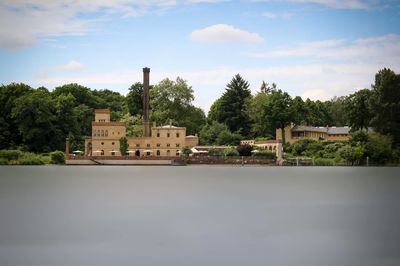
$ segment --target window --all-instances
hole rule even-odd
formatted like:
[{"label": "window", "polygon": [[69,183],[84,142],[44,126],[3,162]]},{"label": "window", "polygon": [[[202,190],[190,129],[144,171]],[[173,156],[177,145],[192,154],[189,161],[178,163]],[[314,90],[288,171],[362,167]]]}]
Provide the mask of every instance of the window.
[{"label": "window", "polygon": [[167,147],[170,147],[170,144],[168,142]]},{"label": "window", "polygon": [[104,150],[101,150],[101,155],[104,155]]},{"label": "window", "polygon": [[136,147],[140,147],[140,144],[136,144]]},{"label": "window", "polygon": [[170,156],[170,150],[167,150],[167,156]]},{"label": "window", "polygon": [[158,147],[162,146],[158,143],[157,146]]},{"label": "window", "polygon": [[112,156],[115,156],[115,152],[113,150],[111,153]]},{"label": "window", "polygon": [[156,156],[160,156],[160,150],[157,150],[156,154],[158,155]]},{"label": "window", "polygon": [[115,142],[112,142],[112,145],[115,145]]},{"label": "window", "polygon": [[108,136],[108,130],[105,130],[105,136]]},{"label": "window", "polygon": [[93,131],[93,136],[96,136],[96,131]]},{"label": "window", "polygon": [[97,136],[100,137],[100,130],[97,130]]},{"label": "window", "polygon": [[160,137],[160,133],[158,131],[157,136],[158,137]]},{"label": "window", "polygon": [[176,156],[179,156],[180,154],[180,150],[176,150]]},{"label": "window", "polygon": [[101,136],[104,136],[104,130],[101,130]]},{"label": "window", "polygon": [[101,142],[101,145],[104,145],[104,142]]},{"label": "window", "polygon": [[178,133],[176,133],[176,137],[179,138],[180,136],[180,134]]},{"label": "window", "polygon": [[180,147],[180,144],[176,144],[176,147]]},{"label": "window", "polygon": [[118,132],[118,136],[120,133],[121,132]]},{"label": "window", "polygon": [[170,137],[170,133],[167,133],[167,137]]},{"label": "window", "polygon": [[147,147],[150,147],[150,144],[147,144]]}]

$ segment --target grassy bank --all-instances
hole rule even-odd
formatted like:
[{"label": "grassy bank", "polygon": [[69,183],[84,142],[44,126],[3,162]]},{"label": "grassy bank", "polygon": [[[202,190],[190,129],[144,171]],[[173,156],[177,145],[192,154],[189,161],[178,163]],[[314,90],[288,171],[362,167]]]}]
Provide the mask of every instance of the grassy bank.
[{"label": "grassy bank", "polygon": [[52,152],[50,153],[36,154],[19,150],[0,150],[0,165],[33,165],[56,164],[65,164],[65,157],[63,152],[59,151]]}]

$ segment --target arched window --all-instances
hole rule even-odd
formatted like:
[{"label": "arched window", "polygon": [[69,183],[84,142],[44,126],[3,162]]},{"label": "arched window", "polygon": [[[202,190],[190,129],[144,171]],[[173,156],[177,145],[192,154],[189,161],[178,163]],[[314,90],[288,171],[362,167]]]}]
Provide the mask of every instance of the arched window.
[{"label": "arched window", "polygon": [[101,130],[101,136],[104,136],[104,130]]},{"label": "arched window", "polygon": [[167,150],[167,156],[170,156],[170,150]]},{"label": "arched window", "polygon": [[108,130],[105,130],[105,136],[108,136]]},{"label": "arched window", "polygon": [[156,154],[158,155],[156,156],[160,156],[160,150],[157,150]]}]

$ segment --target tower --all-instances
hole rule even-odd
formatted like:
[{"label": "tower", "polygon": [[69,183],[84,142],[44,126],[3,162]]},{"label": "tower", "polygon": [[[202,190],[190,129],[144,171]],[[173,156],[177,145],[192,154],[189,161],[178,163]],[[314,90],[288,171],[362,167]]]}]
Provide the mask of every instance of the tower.
[{"label": "tower", "polygon": [[150,68],[145,67],[144,69],[143,67],[143,136],[145,137],[149,137],[150,135],[150,131],[149,112],[149,78]]}]

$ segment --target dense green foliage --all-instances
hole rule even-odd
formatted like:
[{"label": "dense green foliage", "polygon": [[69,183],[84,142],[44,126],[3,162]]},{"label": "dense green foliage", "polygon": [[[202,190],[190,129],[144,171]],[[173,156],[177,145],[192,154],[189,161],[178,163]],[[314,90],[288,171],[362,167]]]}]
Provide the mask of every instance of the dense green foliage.
[{"label": "dense green foliage", "polygon": [[[377,72],[372,89],[364,89],[347,96],[335,97],[329,101],[313,101],[309,99],[304,100],[298,96],[293,98],[286,92],[263,81],[258,92],[252,95],[249,82],[237,73],[227,85],[224,92],[211,106],[207,118],[202,109],[193,105],[194,92],[187,82],[179,77],[175,80],[165,79],[150,88],[151,118],[157,125],[168,124],[171,119],[174,125],[186,127],[188,135],[199,134],[200,145],[221,145],[236,146],[244,139],[275,139],[276,129],[285,127],[292,123],[315,126],[339,126],[350,125],[355,134],[349,143],[333,143],[304,140],[289,146],[285,144],[286,152],[294,156],[305,156],[322,159],[317,162],[328,165],[332,160],[355,164],[364,163],[367,157],[374,163],[388,163],[400,157],[400,76],[388,68]],[[65,149],[65,139],[69,137],[71,150],[83,150],[84,136],[91,135],[91,126],[95,108],[111,108],[111,120],[124,122],[127,127],[127,136],[140,136],[142,132],[142,108],[143,84],[136,83],[129,88],[126,96],[110,90],[95,90],[76,84],[68,84],[57,87],[50,91],[42,87],[36,89],[24,84],[12,83],[0,86],[0,149],[18,149],[31,152],[40,153]],[[359,129],[367,130],[372,127],[377,134],[367,134]],[[2,156],[2,162],[13,162],[20,159],[8,159]]]},{"label": "dense green foliage", "polygon": [[51,153],[50,152],[51,163],[54,164],[65,164],[65,156],[64,152],[60,151],[55,151]]},{"label": "dense green foliage", "polygon": [[28,152],[24,152],[19,150],[0,150],[0,165],[41,165],[51,163],[51,161],[50,156],[46,155],[40,155]]},{"label": "dense green foliage", "polygon": [[128,141],[126,137],[121,137],[119,141],[120,147],[120,152],[122,156],[128,155],[127,154],[128,148],[129,146]]}]

